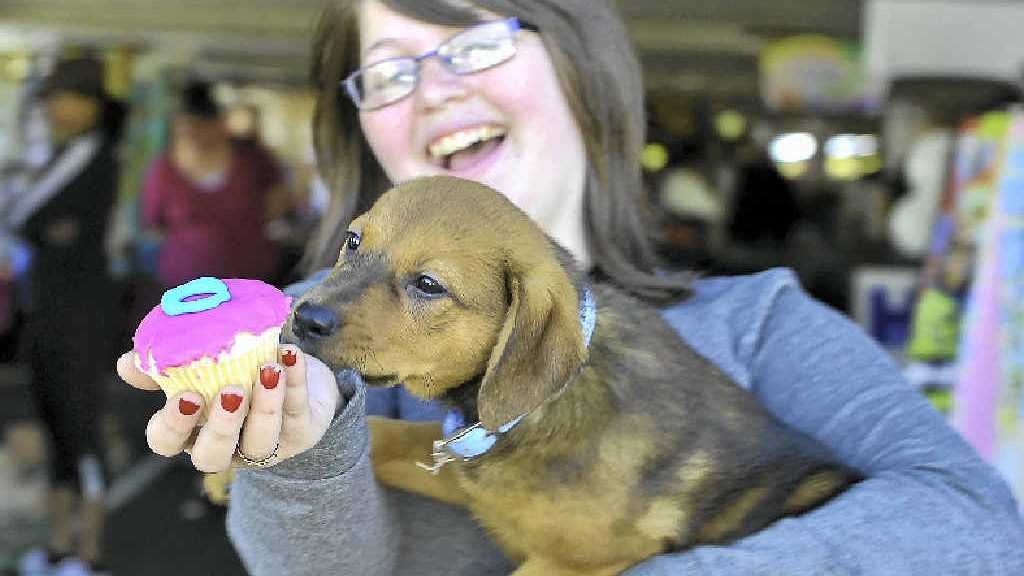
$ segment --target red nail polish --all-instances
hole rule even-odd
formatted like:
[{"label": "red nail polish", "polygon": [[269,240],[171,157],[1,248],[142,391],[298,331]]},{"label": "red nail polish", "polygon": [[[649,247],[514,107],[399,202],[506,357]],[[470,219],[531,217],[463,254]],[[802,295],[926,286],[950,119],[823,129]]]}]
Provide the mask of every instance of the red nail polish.
[{"label": "red nail polish", "polygon": [[243,400],[243,396],[233,393],[221,393],[221,404],[224,410],[233,413],[238,410]]},{"label": "red nail polish", "polygon": [[200,408],[199,404],[190,401],[183,398],[179,400],[179,412],[186,416],[190,416],[195,414]]},{"label": "red nail polish", "polygon": [[279,382],[280,373],[277,369],[271,366],[264,366],[260,372],[260,381],[264,388],[271,390],[276,388]]},{"label": "red nail polish", "polygon": [[291,350],[286,350],[283,355],[282,360],[285,365],[289,367],[294,366],[297,361],[297,355]]}]

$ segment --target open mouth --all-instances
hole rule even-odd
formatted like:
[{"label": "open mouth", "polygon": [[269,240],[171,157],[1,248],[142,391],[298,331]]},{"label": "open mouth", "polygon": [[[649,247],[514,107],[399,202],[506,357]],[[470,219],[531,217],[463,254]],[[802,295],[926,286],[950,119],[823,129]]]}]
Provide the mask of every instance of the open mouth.
[{"label": "open mouth", "polygon": [[434,164],[449,172],[465,172],[485,163],[494,156],[504,142],[507,132],[505,128],[494,125],[488,125],[457,131],[434,140],[428,147],[428,156]]}]

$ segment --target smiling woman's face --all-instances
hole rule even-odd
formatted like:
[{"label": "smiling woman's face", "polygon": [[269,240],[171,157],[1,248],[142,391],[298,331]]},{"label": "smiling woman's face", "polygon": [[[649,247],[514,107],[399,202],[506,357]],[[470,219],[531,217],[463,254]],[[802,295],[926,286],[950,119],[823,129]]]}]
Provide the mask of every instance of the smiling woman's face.
[{"label": "smiling woman's face", "polygon": [[[435,57],[422,61],[418,86],[411,96],[382,108],[360,112],[361,127],[380,164],[393,182],[398,183],[423,175],[447,174],[479,181],[500,191],[528,214],[552,236],[580,258],[586,260],[582,229],[582,204],[586,159],[581,135],[561,88],[550,58],[538,34],[521,30],[517,35],[517,54],[507,62],[477,73],[460,76],[449,71]],[[386,8],[376,0],[368,0],[362,4],[360,19],[362,65],[397,56],[417,56],[435,48],[462,29],[438,26],[411,19]]]}]

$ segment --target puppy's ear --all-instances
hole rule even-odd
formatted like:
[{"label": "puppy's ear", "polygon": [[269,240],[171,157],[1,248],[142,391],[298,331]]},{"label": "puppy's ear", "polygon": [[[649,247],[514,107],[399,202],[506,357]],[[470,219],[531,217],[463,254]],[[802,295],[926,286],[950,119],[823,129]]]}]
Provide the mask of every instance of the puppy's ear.
[{"label": "puppy's ear", "polygon": [[478,409],[480,420],[484,427],[493,431],[537,407],[547,399],[560,392],[577,373],[587,354],[580,323],[577,291],[561,266],[518,267],[508,266],[506,272],[506,281],[511,300],[505,319],[484,375],[478,397]]}]

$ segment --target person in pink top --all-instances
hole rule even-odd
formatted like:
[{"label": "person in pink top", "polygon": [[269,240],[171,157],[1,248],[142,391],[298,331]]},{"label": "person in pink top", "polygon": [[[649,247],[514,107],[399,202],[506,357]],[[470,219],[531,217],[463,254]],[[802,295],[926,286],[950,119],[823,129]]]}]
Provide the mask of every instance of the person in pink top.
[{"label": "person in pink top", "polygon": [[167,152],[156,160],[147,177],[142,196],[143,225],[163,236],[156,276],[163,287],[175,286],[199,276],[236,277],[272,281],[278,264],[278,248],[267,235],[267,222],[283,213],[282,205],[287,196],[281,171],[270,153],[256,142],[232,140],[224,125],[220,108],[214,100],[208,83],[193,81],[184,88],[172,128],[172,142]]}]

